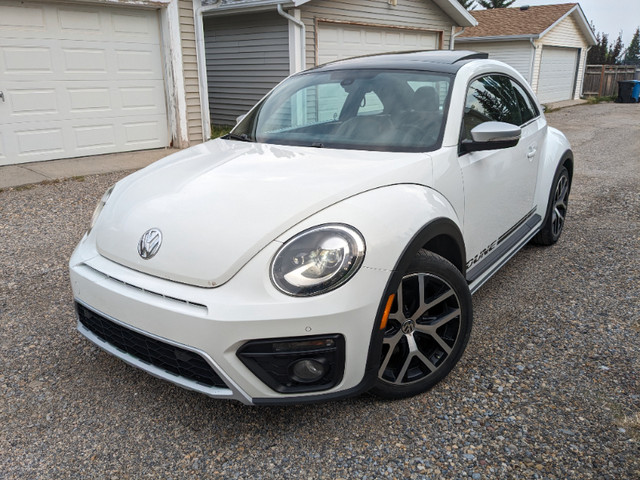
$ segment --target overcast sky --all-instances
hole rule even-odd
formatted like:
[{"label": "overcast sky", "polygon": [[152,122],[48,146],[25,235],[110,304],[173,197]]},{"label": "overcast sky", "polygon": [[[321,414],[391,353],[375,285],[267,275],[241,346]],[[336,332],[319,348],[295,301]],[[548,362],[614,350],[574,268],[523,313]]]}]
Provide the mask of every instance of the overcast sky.
[{"label": "overcast sky", "polygon": [[625,48],[628,46],[637,27],[640,26],[640,0],[525,0],[517,0],[511,7],[518,7],[524,5],[538,5],[568,3],[579,3],[588,21],[595,24],[597,32],[603,32],[609,35],[609,43],[614,43],[621,29],[623,33],[622,37]]}]

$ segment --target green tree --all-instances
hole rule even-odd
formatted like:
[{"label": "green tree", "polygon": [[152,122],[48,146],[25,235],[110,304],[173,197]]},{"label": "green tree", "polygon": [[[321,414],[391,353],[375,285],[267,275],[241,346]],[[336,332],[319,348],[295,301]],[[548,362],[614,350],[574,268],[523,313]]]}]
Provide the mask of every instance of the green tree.
[{"label": "green tree", "polygon": [[610,47],[607,53],[607,64],[615,65],[620,64],[621,56],[623,52],[623,48],[624,46],[622,42],[622,32],[620,32],[615,44]]},{"label": "green tree", "polygon": [[513,4],[516,0],[477,0],[478,4],[484,8],[489,9],[506,8]]},{"label": "green tree", "polygon": [[630,44],[626,51],[623,59],[623,63],[629,65],[640,65],[640,27],[638,27],[635,32],[633,36]]},{"label": "green tree", "polygon": [[471,10],[474,6],[475,0],[458,0],[459,3],[467,10]]},{"label": "green tree", "polygon": [[596,33],[596,44],[589,50],[587,60],[588,64],[596,65],[600,65],[607,64],[607,59],[609,51],[608,40],[608,35],[603,33]]}]

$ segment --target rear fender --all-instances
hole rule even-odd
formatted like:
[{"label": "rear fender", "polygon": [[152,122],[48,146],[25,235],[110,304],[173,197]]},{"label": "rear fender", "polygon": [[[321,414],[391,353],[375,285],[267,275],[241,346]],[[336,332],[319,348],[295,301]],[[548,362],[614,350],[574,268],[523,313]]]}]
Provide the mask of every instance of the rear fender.
[{"label": "rear fender", "polygon": [[564,164],[567,168],[571,179],[573,172],[573,152],[568,141],[562,132],[552,127],[548,127],[547,142],[543,157],[540,160],[538,182],[536,192],[535,205],[537,205],[537,212],[544,218],[546,213],[549,200],[550,192],[555,175],[559,168]]}]

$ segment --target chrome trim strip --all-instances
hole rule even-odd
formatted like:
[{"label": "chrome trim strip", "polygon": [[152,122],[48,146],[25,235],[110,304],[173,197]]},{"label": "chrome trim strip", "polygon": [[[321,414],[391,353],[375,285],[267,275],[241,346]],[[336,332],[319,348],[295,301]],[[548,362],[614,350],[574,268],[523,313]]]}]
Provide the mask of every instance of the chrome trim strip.
[{"label": "chrome trim strip", "polygon": [[122,351],[98,337],[81,323],[76,312],[77,324],[77,330],[95,345],[132,366],[140,369],[158,378],[168,381],[186,389],[195,391],[216,398],[237,400],[248,405],[253,405],[251,397],[244,392],[233,380],[226,375],[223,371],[207,353],[201,350],[151,333],[122,322],[110,316],[91,307],[75,297],[76,302],[97,314],[123,327],[159,341],[193,352],[203,357],[220,378],[230,387],[226,389],[215,387],[209,387],[173,374],[157,367],[146,363],[133,356]]}]

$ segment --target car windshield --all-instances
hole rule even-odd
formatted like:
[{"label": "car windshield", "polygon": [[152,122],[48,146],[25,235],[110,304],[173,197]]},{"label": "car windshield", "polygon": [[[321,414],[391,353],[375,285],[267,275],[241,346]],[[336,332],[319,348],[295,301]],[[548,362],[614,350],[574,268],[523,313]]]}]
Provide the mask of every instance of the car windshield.
[{"label": "car windshield", "polygon": [[332,71],[314,71],[291,77],[277,87],[237,125],[227,138],[273,144],[382,151],[431,151],[439,148],[448,103],[451,75],[419,71],[343,70]]}]

